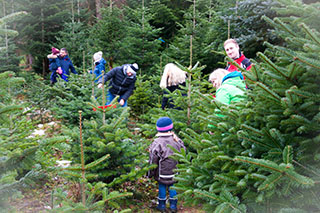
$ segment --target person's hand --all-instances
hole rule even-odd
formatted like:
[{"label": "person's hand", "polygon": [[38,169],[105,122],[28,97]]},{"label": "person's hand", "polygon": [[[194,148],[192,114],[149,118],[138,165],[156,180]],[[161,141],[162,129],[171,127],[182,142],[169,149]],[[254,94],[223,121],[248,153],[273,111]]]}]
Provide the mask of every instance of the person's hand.
[{"label": "person's hand", "polygon": [[101,84],[100,82],[97,87],[100,88],[104,87],[103,86],[102,82]]},{"label": "person's hand", "polygon": [[123,100],[122,98],[119,103],[122,107],[123,106],[125,102],[124,98]]},{"label": "person's hand", "polygon": [[57,73],[62,74],[63,72],[61,67],[57,67],[59,68],[56,70]]}]

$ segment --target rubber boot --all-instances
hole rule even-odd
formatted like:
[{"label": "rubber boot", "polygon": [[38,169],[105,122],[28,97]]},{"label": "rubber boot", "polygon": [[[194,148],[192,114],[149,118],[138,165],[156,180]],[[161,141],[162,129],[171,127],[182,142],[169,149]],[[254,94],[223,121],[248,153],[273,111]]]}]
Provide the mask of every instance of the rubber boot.
[{"label": "rubber boot", "polygon": [[178,208],[177,210],[177,199],[175,198],[171,198],[169,199],[170,203],[170,208],[171,212],[177,212]]},{"label": "rubber boot", "polygon": [[155,208],[161,212],[166,212],[166,198],[162,199],[158,198],[158,206]]}]

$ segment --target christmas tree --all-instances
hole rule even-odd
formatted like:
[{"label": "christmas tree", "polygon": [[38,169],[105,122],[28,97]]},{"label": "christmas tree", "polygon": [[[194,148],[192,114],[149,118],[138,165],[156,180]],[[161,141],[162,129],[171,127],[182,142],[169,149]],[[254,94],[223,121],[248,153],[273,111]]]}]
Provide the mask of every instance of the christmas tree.
[{"label": "christmas tree", "polygon": [[[215,129],[205,128],[203,132],[198,128],[190,128],[180,132],[192,152],[177,154],[177,158],[181,162],[177,171],[180,173],[176,187],[188,203],[203,203],[204,207],[219,212],[268,212],[272,211],[289,212],[310,212],[319,211],[318,199],[320,190],[318,185],[320,168],[318,155],[319,149],[316,144],[319,140],[319,75],[320,65],[318,52],[320,47],[318,19],[319,15],[318,11],[319,3],[307,5],[300,2],[287,0],[281,2],[277,12],[286,17],[270,20],[265,16],[265,20],[275,28],[274,32],[287,42],[282,46],[275,46],[265,41],[268,50],[264,53],[256,53],[262,63],[256,63],[250,72],[243,71],[246,76],[246,82],[250,90],[246,91],[247,101],[225,106],[215,101],[210,97],[195,90],[201,99],[199,110],[193,114],[204,123],[213,125]],[[214,115],[218,107],[223,117]],[[290,18],[284,14],[291,14]]]}]

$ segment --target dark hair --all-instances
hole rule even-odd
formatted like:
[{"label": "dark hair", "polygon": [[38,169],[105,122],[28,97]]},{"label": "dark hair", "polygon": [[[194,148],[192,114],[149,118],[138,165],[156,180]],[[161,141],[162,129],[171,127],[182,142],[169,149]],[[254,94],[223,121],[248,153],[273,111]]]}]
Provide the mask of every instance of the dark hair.
[{"label": "dark hair", "polygon": [[68,54],[68,52],[66,48],[62,48],[60,49]]}]

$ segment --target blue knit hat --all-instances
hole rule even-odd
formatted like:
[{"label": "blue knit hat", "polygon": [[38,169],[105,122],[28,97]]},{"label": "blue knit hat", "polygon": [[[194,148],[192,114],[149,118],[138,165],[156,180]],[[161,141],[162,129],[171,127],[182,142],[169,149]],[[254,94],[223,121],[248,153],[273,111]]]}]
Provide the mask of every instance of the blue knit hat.
[{"label": "blue knit hat", "polygon": [[173,128],[173,124],[172,120],[168,117],[162,117],[158,119],[156,123],[156,127],[158,132],[167,132],[172,130]]}]

